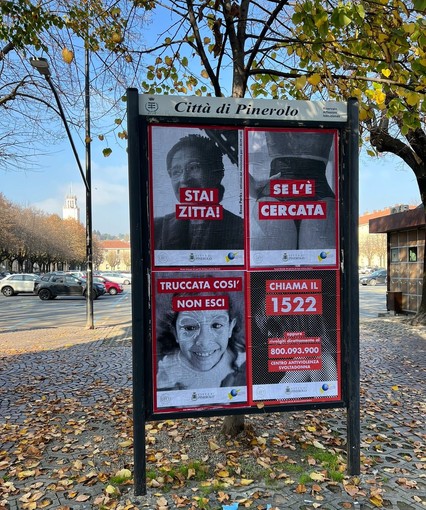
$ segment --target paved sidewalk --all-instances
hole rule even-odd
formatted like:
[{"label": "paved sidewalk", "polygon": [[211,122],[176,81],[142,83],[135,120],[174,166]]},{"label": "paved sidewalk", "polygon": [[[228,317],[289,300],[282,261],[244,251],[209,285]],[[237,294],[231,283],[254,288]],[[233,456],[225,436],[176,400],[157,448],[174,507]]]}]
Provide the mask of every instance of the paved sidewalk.
[{"label": "paved sidewalk", "polygon": [[[139,508],[158,509],[166,503],[168,508],[192,508],[183,505],[183,501],[190,501],[195,491],[189,488],[186,494],[179,494],[181,505],[170,495],[150,487],[147,496],[134,498],[130,486],[122,488],[122,496],[111,506],[113,499],[108,497],[108,487],[115,473],[124,468],[132,470],[131,427],[131,332],[129,327],[109,326],[90,331],[73,328],[59,328],[0,334],[0,510],[35,509],[40,508],[70,510],[111,508],[124,509]],[[426,333],[424,329],[411,327],[405,318],[386,317],[361,320],[362,473],[356,491],[344,490],[342,483],[324,486],[320,498],[315,494],[297,494],[294,486],[285,485],[270,487],[264,485],[226,489],[234,502],[256,497],[253,508],[306,509],[318,508],[340,510],[344,508],[374,509],[381,505],[384,509],[399,510],[426,509],[426,492],[425,363]],[[344,438],[346,423],[343,410],[334,410],[325,416],[324,421],[331,431]],[[373,483],[379,497],[375,499],[371,489]],[[222,508],[216,499],[215,504],[207,508]]]}]

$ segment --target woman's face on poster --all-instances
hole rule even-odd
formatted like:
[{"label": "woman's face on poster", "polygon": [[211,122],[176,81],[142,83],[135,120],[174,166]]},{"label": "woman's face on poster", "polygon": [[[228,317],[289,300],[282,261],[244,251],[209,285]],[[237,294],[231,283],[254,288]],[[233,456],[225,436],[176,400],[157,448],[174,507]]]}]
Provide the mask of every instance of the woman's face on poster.
[{"label": "woman's face on poster", "polygon": [[180,188],[217,188],[220,184],[222,176],[222,170],[215,171],[208,162],[203,154],[195,147],[183,147],[174,154],[169,171],[173,189],[177,199],[179,200],[179,192]]},{"label": "woman's face on poster", "polygon": [[194,369],[202,371],[207,371],[211,369],[220,361],[228,346],[228,343],[235,325],[235,319],[230,320],[228,311],[224,310],[203,310],[197,311],[179,312],[176,322],[176,338],[183,356],[190,363]]}]

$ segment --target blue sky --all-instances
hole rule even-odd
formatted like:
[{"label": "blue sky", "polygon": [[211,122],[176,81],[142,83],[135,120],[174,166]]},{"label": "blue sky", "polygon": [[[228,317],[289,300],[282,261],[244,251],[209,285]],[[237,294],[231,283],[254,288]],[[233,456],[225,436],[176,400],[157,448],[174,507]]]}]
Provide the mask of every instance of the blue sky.
[{"label": "blue sky", "polygon": [[[62,216],[62,208],[67,194],[72,190],[77,196],[82,221],[84,218],[85,196],[83,184],[69,144],[65,140],[59,145],[49,145],[51,153],[40,158],[38,166],[28,170],[19,170],[1,171],[0,191],[11,201],[22,206],[31,206],[49,213],[55,213]],[[95,230],[115,235],[129,232],[129,218],[127,154],[122,147],[113,147],[113,153],[106,159],[101,153],[101,147],[94,143],[92,150],[92,180],[93,226]],[[413,173],[400,159],[389,155],[375,159],[361,153],[360,160],[360,200],[359,209],[361,214],[403,203],[416,205],[420,204],[420,196]],[[79,140],[76,136],[75,142],[84,168],[84,147],[78,148]]]}]

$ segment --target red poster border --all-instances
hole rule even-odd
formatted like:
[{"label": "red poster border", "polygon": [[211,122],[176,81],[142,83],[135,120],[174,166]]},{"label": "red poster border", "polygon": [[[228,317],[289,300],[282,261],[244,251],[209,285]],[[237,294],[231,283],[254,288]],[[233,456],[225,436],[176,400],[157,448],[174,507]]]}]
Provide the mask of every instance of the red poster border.
[{"label": "red poster border", "polygon": [[[322,271],[333,271],[336,275],[336,348],[338,381],[338,396],[286,400],[282,401],[275,400],[265,401],[264,407],[272,407],[299,404],[333,403],[341,402],[342,396],[342,385],[341,376],[342,366],[341,343],[340,262],[340,249],[339,180],[340,171],[339,150],[339,137],[340,133],[338,128],[323,129],[319,128],[277,128],[232,126],[184,123],[175,124],[165,123],[148,124],[147,128],[148,148],[148,178],[150,223],[150,253],[152,264],[151,292],[152,300],[151,318],[152,322],[152,364],[153,414],[168,414],[202,412],[211,410],[238,409],[260,407],[260,403],[253,400],[252,343],[252,331],[251,322],[248,311],[251,303],[251,275],[255,273],[276,271],[281,273],[285,272]],[[184,128],[230,130],[242,132],[243,141],[243,174],[244,248],[245,253],[244,264],[239,266],[187,266],[183,267],[169,266],[155,266],[154,261],[154,212],[153,189],[153,141],[152,128],[161,127],[172,129],[180,129]],[[187,272],[234,272],[244,273],[244,298],[246,313],[245,317],[247,368],[247,402],[239,404],[187,406],[181,407],[159,408],[157,403],[156,380],[156,369],[155,362],[157,353],[156,334],[156,294],[155,283],[158,274],[175,272],[176,277],[183,276]],[[332,133],[334,146],[334,175],[336,215],[335,228],[336,250],[336,264],[320,266],[274,266],[250,267],[250,238],[249,183],[248,135],[249,131],[297,132],[308,133]]]}]

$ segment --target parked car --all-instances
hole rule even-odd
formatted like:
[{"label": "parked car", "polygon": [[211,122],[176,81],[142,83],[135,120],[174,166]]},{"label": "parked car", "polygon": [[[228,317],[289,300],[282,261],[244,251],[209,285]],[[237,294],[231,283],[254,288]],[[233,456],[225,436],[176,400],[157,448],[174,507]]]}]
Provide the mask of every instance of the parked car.
[{"label": "parked car", "polygon": [[[123,286],[120,284],[112,281],[108,279],[103,276],[98,275],[94,275],[93,277],[93,281],[102,283],[105,287],[106,289],[106,293],[108,293],[111,295],[115,295],[123,292]],[[86,276],[84,276],[85,280]]]},{"label": "parked car", "polygon": [[36,282],[41,279],[37,275],[29,273],[23,273],[21,274],[10,274],[6,276],[0,280],[0,290],[5,297],[10,297],[19,293],[34,293]]},{"label": "parked car", "polygon": [[85,278],[86,274],[86,272],[84,271],[75,270],[71,270],[66,272],[67,275],[71,275],[77,278]]},{"label": "parked car", "polygon": [[[55,275],[43,276],[38,283],[35,291],[41,300],[48,300],[56,298],[58,296],[86,296],[86,282],[71,275],[61,274]],[[93,284],[93,298],[96,299],[101,295],[105,294],[106,290],[104,284],[95,282]]]},{"label": "parked car", "polygon": [[102,272],[101,275],[111,281],[121,284],[127,285],[131,284],[131,275],[129,274],[124,274],[117,272]]},{"label": "parked car", "polygon": [[386,284],[387,282],[387,270],[385,269],[382,269],[375,271],[368,275],[364,276],[360,278],[360,283],[363,285],[367,285]]}]

